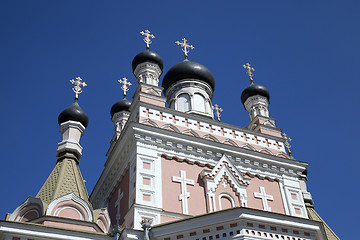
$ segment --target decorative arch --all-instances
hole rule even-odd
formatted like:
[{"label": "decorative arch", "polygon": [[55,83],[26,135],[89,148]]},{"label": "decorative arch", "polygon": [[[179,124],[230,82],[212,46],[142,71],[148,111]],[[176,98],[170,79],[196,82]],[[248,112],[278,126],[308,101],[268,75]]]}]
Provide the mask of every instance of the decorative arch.
[{"label": "decorative arch", "polygon": [[186,129],[188,130],[185,130],[181,133],[186,134],[187,134],[192,136],[200,138],[200,137],[195,131],[191,129]]},{"label": "decorative arch", "polygon": [[282,152],[280,152],[276,154],[276,156],[288,159],[290,159],[290,157],[284,153]]},{"label": "decorative arch", "polygon": [[223,193],[219,194],[218,202],[219,206],[220,209],[218,210],[222,210],[226,208],[222,208],[225,206],[222,206],[222,198],[224,198],[230,201],[231,205],[231,209],[232,208],[236,207],[235,201],[231,195],[227,193]]},{"label": "decorative arch", "polygon": [[34,198],[30,196],[23,202],[23,203],[19,205],[9,217],[9,221],[16,221],[25,222],[39,217],[43,215],[43,205],[42,201],[38,198]]},{"label": "decorative arch", "polygon": [[74,194],[75,193],[71,193],[57,198],[52,201],[49,205],[46,211],[46,215],[51,216],[59,216],[61,212],[65,211],[66,212],[76,213],[80,215],[81,220],[89,221],[93,221],[93,213],[88,203]]},{"label": "decorative arch", "polygon": [[180,133],[179,129],[173,125],[171,124],[166,124],[161,127],[163,129],[167,129],[171,131],[178,132],[176,133]]},{"label": "decorative arch", "polygon": [[104,233],[108,233],[110,229],[111,223],[111,222],[108,211],[106,208],[101,208],[103,209],[98,209],[94,211],[99,211],[98,214],[97,218],[96,223]]},{"label": "decorative arch", "polygon": [[216,142],[220,142],[219,141],[217,138],[210,134],[206,134],[208,135],[204,135],[203,138],[206,139]]},{"label": "decorative arch", "polygon": [[197,111],[204,112],[205,114],[206,110],[205,102],[206,100],[205,98],[201,93],[197,92],[195,94],[194,92],[193,98],[193,100],[192,98],[194,104],[192,105],[193,107],[192,109]]},{"label": "decorative arch", "polygon": [[246,143],[246,144],[241,145],[240,147],[255,151],[257,150],[252,146],[251,145]]},{"label": "decorative arch", "polygon": [[157,91],[153,88],[148,88],[148,90],[147,88],[145,92],[148,93],[150,93],[156,95],[160,95],[158,91]]},{"label": "decorative arch", "polygon": [[177,94],[176,99],[176,103],[175,103],[177,107],[176,110],[183,112],[186,112],[190,110],[191,108],[191,98],[189,94],[185,92],[180,92],[182,93]]},{"label": "decorative arch", "polygon": [[274,155],[269,149],[263,148],[258,151],[266,154]]},{"label": "decorative arch", "polygon": [[222,143],[227,144],[234,146],[238,146],[233,140],[229,139],[226,139],[222,141]]},{"label": "decorative arch", "polygon": [[203,170],[200,174],[205,184],[207,191],[206,195],[209,209],[209,212],[217,211],[216,206],[215,192],[223,178],[227,178],[226,179],[230,186],[234,191],[237,196],[239,196],[240,204],[243,207],[247,207],[247,195],[246,188],[250,183],[250,179],[243,176],[238,170],[228,157],[224,154],[215,167],[211,170]]},{"label": "decorative arch", "polygon": [[146,119],[140,122],[143,124],[145,124],[156,127],[159,127],[155,122],[150,119]]}]

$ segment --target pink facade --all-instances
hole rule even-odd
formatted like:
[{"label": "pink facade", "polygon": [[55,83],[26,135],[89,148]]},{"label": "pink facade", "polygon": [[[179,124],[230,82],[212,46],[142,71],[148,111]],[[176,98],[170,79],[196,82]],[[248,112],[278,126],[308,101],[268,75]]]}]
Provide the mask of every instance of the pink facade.
[{"label": "pink facade", "polygon": [[190,179],[194,181],[194,185],[187,185],[187,192],[189,192],[190,196],[188,199],[189,215],[198,215],[203,214],[207,212],[204,183],[200,177],[200,173],[203,169],[208,167],[201,167],[195,164],[190,164],[186,162],[179,162],[175,160],[169,160],[162,156],[162,176],[163,206],[164,211],[179,213],[183,213],[182,202],[178,200],[181,193],[181,184],[173,181],[173,177],[180,177],[180,170],[186,171],[186,179]]},{"label": "pink facade", "polygon": [[[163,207],[164,211],[182,214],[195,215],[205,214],[212,211],[211,209],[218,211],[228,208],[246,206],[251,208],[285,214],[283,201],[278,181],[247,174],[242,177],[251,183],[249,184],[236,177],[235,169],[226,162],[222,163],[213,175],[206,176],[209,179],[215,179],[216,175],[220,173],[222,168],[230,169],[231,173],[246,191],[246,202],[241,202],[239,193],[235,188],[235,183],[229,180],[229,173],[222,173],[221,180],[217,183],[214,194],[210,200],[208,199],[205,179],[201,177],[203,170],[207,171],[212,170],[209,166],[201,166],[197,164],[192,164],[184,160],[162,156],[162,175]],[[167,217],[161,217],[165,221],[171,221],[174,219]],[[207,201],[211,201],[215,206],[209,207],[210,203]],[[187,206],[184,206],[183,201],[186,201]],[[185,212],[184,207],[188,207]],[[183,185],[186,185],[185,190]]]},{"label": "pink facade", "polygon": [[112,194],[109,201],[109,213],[112,224],[117,222],[121,225],[124,220],[124,218],[129,208],[129,170],[127,170],[121,181],[119,185]]}]

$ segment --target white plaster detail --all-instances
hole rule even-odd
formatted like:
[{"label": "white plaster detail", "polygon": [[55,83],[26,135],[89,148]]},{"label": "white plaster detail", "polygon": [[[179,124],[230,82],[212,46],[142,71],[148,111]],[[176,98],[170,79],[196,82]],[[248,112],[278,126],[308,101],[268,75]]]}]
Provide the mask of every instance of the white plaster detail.
[{"label": "white plaster detail", "polygon": [[176,132],[180,133],[179,129],[173,125],[171,124],[166,124],[161,127],[161,128],[165,129],[163,128],[169,128],[173,130],[175,132]]},{"label": "white plaster detail", "polygon": [[159,127],[156,122],[155,122],[152,120],[147,118],[147,119],[142,120],[141,123],[150,123],[150,125],[153,125],[155,127]]},{"label": "white plaster detail", "polygon": [[60,124],[60,131],[62,135],[62,140],[59,144],[58,142],[57,152],[57,156],[62,152],[68,150],[75,151],[80,157],[82,153],[82,148],[79,142],[80,138],[83,134],[85,130],[85,128],[80,122],[74,121],[69,120]]},{"label": "white plaster detail", "polygon": [[[54,209],[59,203],[71,200],[77,203],[83,207],[87,213],[88,219],[85,218],[84,220],[87,221],[93,221],[93,213],[88,203],[79,197],[74,194],[75,193],[71,193],[57,198],[52,201],[49,205],[46,211],[46,215],[51,216]],[[83,216],[86,216],[84,215],[86,214],[82,213]],[[65,207],[66,205],[62,206],[60,207]]]},{"label": "white plaster detail", "polygon": [[231,202],[232,208],[235,207],[236,207],[235,202],[233,198],[230,194],[226,193],[222,193],[220,194],[219,195],[218,200],[219,206],[219,210],[222,210],[221,199],[223,197],[228,198]]},{"label": "white plaster detail", "polygon": [[180,177],[174,176],[172,177],[172,181],[175,182],[180,183],[181,185],[181,193],[179,196],[179,201],[183,202],[182,203],[182,208],[183,214],[188,214],[188,200],[187,200],[190,196],[190,192],[187,192],[187,185],[194,185],[194,180],[190,179],[186,179],[186,171],[182,170],[180,170]]},{"label": "white plaster detail", "polygon": [[10,216],[9,219],[9,221],[21,221],[21,220],[26,213],[31,209],[35,209],[36,208],[31,208],[27,211],[23,213],[20,216],[19,214],[22,209],[28,205],[33,204],[37,204],[39,205],[41,209],[40,210],[42,214],[43,210],[43,205],[42,201],[38,198],[36,198],[29,196],[25,201],[18,206]]},{"label": "white plaster detail", "polygon": [[265,211],[267,211],[271,212],[271,207],[268,206],[268,202],[266,201],[270,200],[268,201],[272,201],[274,200],[272,195],[270,195],[266,194],[265,189],[264,187],[260,186],[260,193],[254,192],[254,197],[256,198],[260,198],[262,201],[263,207]]},{"label": "white plaster detail", "polygon": [[234,188],[236,193],[239,197],[241,206],[247,207],[247,197],[246,186],[250,183],[250,179],[244,177],[237,169],[227,156],[223,155],[222,157],[216,165],[211,171],[207,170],[203,170],[201,173],[201,177],[204,179],[207,195],[207,200],[209,207],[209,212],[216,211],[216,206],[214,197],[217,188],[223,178],[226,177],[227,180],[232,188]]},{"label": "white plaster detail", "polygon": [[122,193],[120,187],[118,190],[118,195],[117,199],[115,203],[115,207],[117,208],[116,217],[117,224],[120,225],[120,216],[121,218],[120,210],[120,206],[121,198],[122,200],[124,193],[123,195],[123,191]]}]

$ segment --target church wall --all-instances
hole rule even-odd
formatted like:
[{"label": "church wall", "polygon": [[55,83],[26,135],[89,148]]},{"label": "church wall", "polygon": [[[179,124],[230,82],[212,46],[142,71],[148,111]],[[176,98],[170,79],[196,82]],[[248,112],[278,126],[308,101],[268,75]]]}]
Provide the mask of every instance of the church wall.
[{"label": "church wall", "polygon": [[[129,200],[128,202],[129,196],[129,170],[127,170],[119,185],[112,194],[110,198],[108,206],[111,222],[115,225],[117,221],[116,216],[119,212],[120,214],[119,223],[120,225],[124,221],[124,217],[126,214],[129,208]],[[118,211],[118,203],[117,203],[119,196],[119,190],[120,192],[120,199],[121,197],[120,204],[120,211]]]},{"label": "church wall", "polygon": [[204,183],[200,177],[200,172],[204,169],[210,169],[206,167],[201,167],[195,164],[189,164],[185,162],[178,162],[174,160],[169,160],[162,157],[162,176],[163,198],[163,209],[166,211],[178,213],[184,213],[184,209],[182,207],[182,201],[178,199],[181,192],[181,184],[173,181],[173,177],[180,177],[180,170],[185,171],[186,175],[186,179],[190,179],[194,181],[194,185],[186,184],[186,189],[190,196],[187,200],[188,204],[188,215],[197,215],[206,213],[207,211],[205,192],[205,187]]},{"label": "church wall", "polygon": [[[222,179],[217,187],[215,194],[215,198],[216,208],[217,210],[221,210],[233,207],[237,207],[241,206],[240,200],[239,198],[226,179],[222,178]],[[231,202],[224,201],[224,199],[229,199],[230,201]],[[224,207],[224,203],[226,204]]]},{"label": "church wall", "polygon": [[264,187],[265,191],[267,195],[271,195],[273,197],[273,201],[269,200],[267,200],[268,205],[271,209],[271,212],[282,213],[280,214],[285,214],[284,204],[282,199],[282,195],[281,195],[279,183],[275,181],[270,181],[266,179],[260,179],[257,177],[252,177],[251,180],[250,184],[247,188],[247,192],[248,206],[249,208],[253,208],[261,210],[265,210],[261,199],[255,197],[254,193],[259,193],[260,191],[260,187]]}]

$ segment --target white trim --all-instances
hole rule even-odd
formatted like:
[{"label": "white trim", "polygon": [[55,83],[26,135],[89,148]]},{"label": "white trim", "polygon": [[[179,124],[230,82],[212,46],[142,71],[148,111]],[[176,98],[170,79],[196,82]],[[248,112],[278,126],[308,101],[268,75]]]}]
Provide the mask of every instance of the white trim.
[{"label": "white trim", "polygon": [[235,202],[233,198],[230,194],[226,193],[222,193],[218,195],[220,196],[218,198],[219,206],[219,210],[222,210],[221,199],[223,197],[229,198],[230,202],[231,200],[232,207],[235,207],[235,205],[236,207]]},{"label": "white trim", "polygon": [[71,200],[77,203],[82,206],[85,210],[87,214],[89,219],[83,219],[86,221],[93,221],[93,213],[88,203],[74,194],[75,193],[71,193],[57,198],[50,203],[46,211],[46,214],[44,215],[52,216],[51,212],[52,213],[55,207],[58,204],[65,201]]},{"label": "white trim", "polygon": [[[21,220],[22,218],[25,214],[23,214],[19,215],[20,211],[25,207],[30,204],[37,204],[39,205],[41,209],[40,215],[42,215],[44,210],[42,201],[38,198],[34,198],[30,196],[25,200],[25,201],[18,206],[10,216],[9,219],[9,221],[19,221],[19,217]],[[28,210],[32,209],[34,208],[31,208]],[[24,212],[27,213],[28,211]],[[18,218],[15,217],[19,216],[18,217]]]}]

